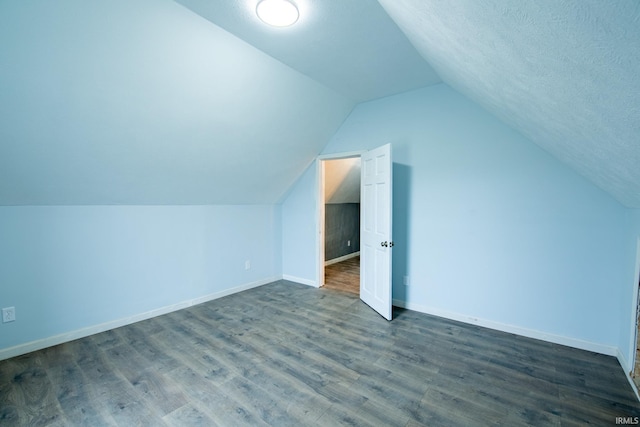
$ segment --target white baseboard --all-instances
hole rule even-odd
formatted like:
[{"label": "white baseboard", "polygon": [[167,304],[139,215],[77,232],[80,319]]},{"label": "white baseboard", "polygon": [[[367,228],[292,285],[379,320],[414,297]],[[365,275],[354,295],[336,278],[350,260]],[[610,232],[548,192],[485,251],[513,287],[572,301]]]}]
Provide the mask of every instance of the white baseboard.
[{"label": "white baseboard", "polygon": [[618,348],[616,356],[624,372],[626,377],[634,392],[639,402],[640,400],[640,394],[638,389],[632,377],[633,366],[624,356]]},{"label": "white baseboard", "polygon": [[325,262],[325,266],[331,265],[337,263],[353,258],[360,256],[360,251],[352,253],[343,256],[326,261]]},{"label": "white baseboard", "polygon": [[618,348],[616,355],[617,358],[620,364],[627,374],[630,376],[631,371],[633,370],[633,366],[632,365],[620,351]]},{"label": "white baseboard", "polygon": [[279,280],[280,276],[263,279],[248,283],[221,291],[174,304],[149,311],[131,316],[61,334],[3,349],[0,349],[0,360],[6,359],[60,344],[106,331],[138,322],[209,301],[270,283]]},{"label": "white baseboard", "polygon": [[618,347],[610,346],[558,335],[546,333],[539,331],[493,321],[475,318],[470,316],[430,307],[421,306],[394,299],[392,304],[395,306],[461,322],[475,325],[527,337],[598,353],[616,357],[628,380],[638,400],[640,401],[640,393],[631,376],[632,366],[626,359]]},{"label": "white baseboard", "polygon": [[605,345],[559,335],[551,334],[539,331],[484,319],[475,318],[470,316],[430,307],[421,306],[394,299],[392,304],[398,307],[404,308],[453,320],[476,325],[500,331],[563,345],[571,347],[617,357],[619,355],[619,351],[617,347]]},{"label": "white baseboard", "polygon": [[286,280],[302,284],[313,287],[318,287],[316,283],[316,281],[302,278],[285,274],[282,278]]}]

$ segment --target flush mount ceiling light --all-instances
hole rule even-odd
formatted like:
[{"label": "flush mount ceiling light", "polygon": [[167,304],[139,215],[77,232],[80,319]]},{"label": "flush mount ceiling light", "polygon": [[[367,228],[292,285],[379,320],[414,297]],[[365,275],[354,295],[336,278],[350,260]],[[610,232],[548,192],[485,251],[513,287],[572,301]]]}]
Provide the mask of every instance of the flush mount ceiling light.
[{"label": "flush mount ceiling light", "polygon": [[278,27],[285,27],[293,24],[299,19],[299,12],[296,6],[288,0],[262,0],[257,4],[256,11],[258,17],[264,22],[270,25]]}]

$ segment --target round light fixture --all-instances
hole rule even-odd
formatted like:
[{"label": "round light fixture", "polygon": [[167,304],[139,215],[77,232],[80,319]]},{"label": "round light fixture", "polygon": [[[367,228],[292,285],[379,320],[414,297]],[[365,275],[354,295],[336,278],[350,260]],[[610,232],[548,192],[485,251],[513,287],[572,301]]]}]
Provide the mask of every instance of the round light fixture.
[{"label": "round light fixture", "polygon": [[257,16],[264,22],[270,25],[278,27],[285,27],[293,24],[299,19],[299,12],[296,6],[288,0],[261,0],[257,5],[256,10]]}]

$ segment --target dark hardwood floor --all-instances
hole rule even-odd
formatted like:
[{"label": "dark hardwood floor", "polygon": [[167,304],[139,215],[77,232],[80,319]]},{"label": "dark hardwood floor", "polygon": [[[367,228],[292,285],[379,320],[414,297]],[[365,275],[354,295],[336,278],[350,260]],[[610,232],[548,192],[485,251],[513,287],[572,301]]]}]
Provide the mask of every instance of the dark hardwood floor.
[{"label": "dark hardwood floor", "polygon": [[387,322],[351,294],[281,281],[135,324],[0,362],[0,425],[173,426],[325,426],[348,425],[353,426],[616,425],[616,417],[640,417],[640,408],[623,371],[615,358],[494,331],[405,310],[395,310],[393,321]]},{"label": "dark hardwood floor", "polygon": [[325,288],[348,292],[359,296],[360,288],[360,257],[358,256],[325,267]]}]

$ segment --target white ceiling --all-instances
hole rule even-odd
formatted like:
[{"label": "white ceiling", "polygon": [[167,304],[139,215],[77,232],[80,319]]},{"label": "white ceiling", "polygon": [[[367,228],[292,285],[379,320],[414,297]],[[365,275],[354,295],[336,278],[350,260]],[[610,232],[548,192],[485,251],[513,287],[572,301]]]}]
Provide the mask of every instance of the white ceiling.
[{"label": "white ceiling", "polygon": [[176,0],[193,11],[244,40],[282,62],[356,102],[378,98],[441,82],[440,78],[420,55],[376,0],[295,0],[300,12],[300,18],[295,25],[285,28],[276,28],[265,25],[256,17],[255,10],[258,0]]},{"label": "white ceiling", "polygon": [[640,0],[466,0],[446,1],[417,0],[378,0],[445,82],[480,104],[629,207],[640,208]]}]

